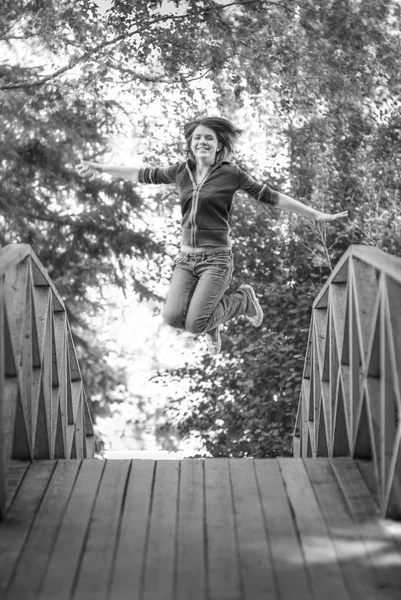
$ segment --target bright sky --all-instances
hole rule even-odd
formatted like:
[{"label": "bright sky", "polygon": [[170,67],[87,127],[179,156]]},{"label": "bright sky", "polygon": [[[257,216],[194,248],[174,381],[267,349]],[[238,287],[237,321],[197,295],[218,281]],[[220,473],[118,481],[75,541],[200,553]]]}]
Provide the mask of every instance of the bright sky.
[{"label": "bright sky", "polygon": [[[94,0],[98,7],[102,16],[112,5],[114,0]],[[177,12],[177,6],[170,0],[164,0],[160,12],[161,14],[171,12]]]},{"label": "bright sky", "polygon": [[95,1],[99,8],[101,14],[103,14],[112,6],[113,0],[95,0]]}]

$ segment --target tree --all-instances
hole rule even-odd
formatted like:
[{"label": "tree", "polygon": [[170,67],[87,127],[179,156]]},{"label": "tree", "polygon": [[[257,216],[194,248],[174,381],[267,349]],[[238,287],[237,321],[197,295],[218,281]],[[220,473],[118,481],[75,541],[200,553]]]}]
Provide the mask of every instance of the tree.
[{"label": "tree", "polygon": [[43,74],[42,62],[50,64],[84,48],[102,37],[102,24],[97,22],[94,6],[89,3],[42,3],[10,3],[3,6],[2,32],[3,62],[1,69],[2,151],[0,194],[0,245],[16,242],[30,243],[47,268],[54,282],[65,300],[82,360],[87,388],[94,396],[102,389],[105,399],[121,377],[112,371],[89,331],[87,318],[99,305],[99,288],[112,282],[120,286],[135,284],[139,292],[145,296],[151,295],[140,269],[141,262],[150,260],[155,251],[160,252],[160,245],[143,221],[141,198],[129,183],[83,180],[75,173],[75,164],[83,155],[93,156],[105,151],[108,139],[118,128],[118,113],[115,101],[105,98],[104,87],[93,72],[86,76],[78,72],[68,78],[50,78]]}]

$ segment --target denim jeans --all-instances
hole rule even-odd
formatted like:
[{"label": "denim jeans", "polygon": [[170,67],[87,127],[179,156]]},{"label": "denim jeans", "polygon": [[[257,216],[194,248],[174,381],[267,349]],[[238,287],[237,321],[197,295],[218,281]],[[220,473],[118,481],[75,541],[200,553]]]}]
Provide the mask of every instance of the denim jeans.
[{"label": "denim jeans", "polygon": [[173,327],[186,330],[194,334],[211,333],[218,326],[237,316],[245,313],[247,305],[247,296],[240,290],[232,294],[225,293],[231,281],[233,272],[233,256],[231,250],[222,250],[211,253],[179,253],[175,260],[173,275],[164,310],[164,318],[166,323]]}]

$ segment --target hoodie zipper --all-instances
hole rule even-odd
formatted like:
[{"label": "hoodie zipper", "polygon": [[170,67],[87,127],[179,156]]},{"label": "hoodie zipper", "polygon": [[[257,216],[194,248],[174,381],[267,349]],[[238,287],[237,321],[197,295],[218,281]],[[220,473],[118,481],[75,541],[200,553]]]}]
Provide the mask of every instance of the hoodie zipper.
[{"label": "hoodie zipper", "polygon": [[215,165],[210,171],[209,170],[199,184],[197,184],[187,162],[186,167],[189,173],[192,183],[194,190],[192,196],[192,203],[190,215],[189,220],[191,228],[191,246],[196,247],[195,241],[197,228],[196,223],[196,216],[198,208],[199,202],[199,197],[200,191],[206,181],[210,175],[215,169],[219,165]]}]

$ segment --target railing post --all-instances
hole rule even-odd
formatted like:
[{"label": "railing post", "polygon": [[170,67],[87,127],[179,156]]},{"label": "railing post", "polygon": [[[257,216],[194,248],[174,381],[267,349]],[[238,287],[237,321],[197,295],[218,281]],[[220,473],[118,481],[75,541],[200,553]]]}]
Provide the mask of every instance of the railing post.
[{"label": "railing post", "polygon": [[[6,487],[7,465],[8,462],[4,451],[5,443],[4,437],[5,435],[5,431],[1,423],[0,428],[0,519],[5,514],[6,504]],[[5,381],[5,330],[4,307],[4,276],[0,274],[0,382]],[[4,386],[0,384],[0,413],[1,422],[2,424],[5,416]]]}]

